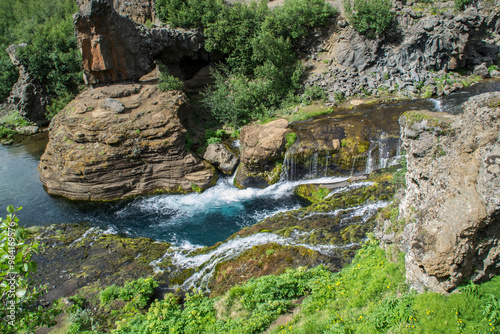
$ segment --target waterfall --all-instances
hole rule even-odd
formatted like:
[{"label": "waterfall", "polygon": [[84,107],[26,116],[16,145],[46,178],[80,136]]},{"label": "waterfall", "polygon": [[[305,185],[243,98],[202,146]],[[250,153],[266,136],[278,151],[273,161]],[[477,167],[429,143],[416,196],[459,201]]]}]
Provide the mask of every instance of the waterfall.
[{"label": "waterfall", "polygon": [[432,99],[428,99],[433,103],[435,111],[440,112],[442,111],[442,104],[441,100],[437,99],[436,99],[430,98]]},{"label": "waterfall", "polygon": [[368,150],[366,163],[365,172],[367,174],[371,173],[374,170],[372,153],[375,148],[378,147],[378,142],[371,142]]},{"label": "waterfall", "polygon": [[[359,244],[353,243],[345,245],[310,245],[299,240],[307,237],[312,232],[307,232],[293,231],[289,237],[280,236],[273,233],[263,232],[244,237],[237,237],[229,240],[206,253],[192,256],[190,253],[197,248],[189,244],[179,247],[173,247],[159,259],[150,263],[155,272],[163,272],[160,268],[161,262],[170,258],[173,264],[180,271],[191,268],[195,268],[196,272],[186,279],[181,287],[186,290],[193,288],[201,289],[203,291],[208,291],[209,284],[216,270],[218,264],[236,258],[248,250],[256,246],[274,243],[283,246],[300,246],[327,255],[332,255],[336,251],[349,249]],[[317,215],[327,215],[339,218],[341,226],[351,223],[357,223],[364,224],[381,208],[385,207],[388,203],[386,202],[377,202],[370,204],[343,209],[340,209],[325,213],[313,213],[308,216]]]}]

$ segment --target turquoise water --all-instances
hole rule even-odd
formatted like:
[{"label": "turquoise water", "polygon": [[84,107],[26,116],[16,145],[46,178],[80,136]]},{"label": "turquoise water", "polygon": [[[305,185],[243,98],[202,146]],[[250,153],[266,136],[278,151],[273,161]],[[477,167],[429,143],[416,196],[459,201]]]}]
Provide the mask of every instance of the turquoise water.
[{"label": "turquoise water", "polygon": [[[306,205],[293,195],[293,188],[298,184],[305,181],[283,182],[264,189],[250,189],[240,190],[233,187],[230,179],[221,179],[215,187],[201,194],[177,195],[163,195],[139,198],[129,201],[120,201],[112,203],[79,203],[49,196],[44,190],[38,175],[37,166],[47,140],[39,137],[32,137],[22,143],[9,146],[0,146],[0,209],[10,204],[25,207],[18,215],[23,225],[30,226],[77,222],[85,222],[126,235],[148,237],[153,239],[171,242],[177,245],[212,245],[225,239],[245,226],[249,226],[274,213]],[[459,93],[444,98],[409,101],[401,101],[391,104],[373,105],[373,108],[399,108],[401,112],[411,109],[426,109],[456,113],[460,113],[460,107],[467,98],[482,92],[500,90],[500,80],[481,83]],[[365,114],[367,106],[362,107]],[[0,215],[5,216],[5,211]]]}]

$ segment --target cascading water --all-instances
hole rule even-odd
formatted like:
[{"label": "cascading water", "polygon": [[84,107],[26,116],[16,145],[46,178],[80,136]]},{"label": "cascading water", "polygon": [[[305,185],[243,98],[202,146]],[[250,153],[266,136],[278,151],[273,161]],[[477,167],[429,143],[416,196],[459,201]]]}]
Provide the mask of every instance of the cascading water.
[{"label": "cascading water", "polygon": [[[359,245],[356,243],[352,243],[344,245],[312,245],[302,242],[301,239],[306,238],[310,232],[300,232],[296,230],[288,238],[271,233],[258,233],[243,238],[238,237],[231,239],[214,249],[204,254],[190,256],[191,251],[196,249],[196,247],[175,247],[171,249],[161,258],[151,263],[156,272],[163,271],[159,268],[159,264],[167,258],[171,259],[173,265],[180,271],[190,268],[196,268],[195,273],[185,280],[181,287],[184,289],[196,288],[204,291],[208,290],[208,286],[218,264],[237,257],[246,251],[256,246],[274,243],[283,246],[300,246],[326,255],[330,255],[336,251],[348,249]],[[381,208],[385,207],[388,203],[386,202],[378,202],[369,204],[345,209],[339,209],[331,212],[323,213],[314,213],[304,218],[316,215],[327,215],[339,217],[341,225],[357,221],[360,223],[365,223]],[[366,186],[371,183],[365,183],[360,186]]]}]

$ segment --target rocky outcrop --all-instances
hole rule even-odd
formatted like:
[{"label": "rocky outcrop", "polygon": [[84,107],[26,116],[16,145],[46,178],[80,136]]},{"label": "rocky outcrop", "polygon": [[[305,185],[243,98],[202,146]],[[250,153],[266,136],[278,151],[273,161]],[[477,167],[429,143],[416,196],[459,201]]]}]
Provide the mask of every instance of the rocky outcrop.
[{"label": "rocky outcrop", "polygon": [[285,151],[286,135],[289,131],[288,126],[288,120],[280,119],[261,125],[254,125],[245,127],[241,130],[240,137],[241,152],[240,157],[241,163],[236,173],[235,181],[235,185],[240,188],[255,187],[265,187],[279,180],[281,169],[278,163],[282,162]]},{"label": "rocky outcrop", "polygon": [[216,175],[213,167],[203,162],[185,149],[185,136],[186,130],[180,122],[189,108],[186,96],[178,91],[160,92],[156,85],[146,82],[134,84],[118,84],[87,90],[81,94],[53,119],[51,124],[50,139],[39,166],[40,177],[48,193],[76,200],[110,200],[160,192],[187,192],[206,188],[214,184]]},{"label": "rocky outcrop", "polygon": [[407,151],[408,171],[406,175],[407,190],[401,201],[399,220],[406,223],[400,239],[402,249],[406,252],[407,279],[419,292],[427,288],[439,292],[448,292],[454,289],[461,283],[469,279],[477,283],[487,280],[500,273],[500,138],[500,93],[488,93],[471,98],[465,105],[465,114],[457,116],[427,112],[409,112],[400,119],[404,147]]},{"label": "rocky outcrop", "polygon": [[[155,21],[155,0],[107,0],[120,15],[128,17],[135,22],[142,24]],[[92,2],[92,0],[75,0],[80,7]]]},{"label": "rocky outcrop", "polygon": [[202,50],[204,39],[201,33],[195,30],[160,28],[149,29],[117,13],[108,0],[93,0],[82,3],[78,13],[74,15],[74,23],[77,34],[78,43],[82,53],[82,64],[86,84],[98,84],[130,80],[136,80],[152,70],[155,66],[155,60],[159,59],[166,64],[200,60],[198,66],[190,66],[198,69],[192,73],[193,69],[185,69],[185,75],[182,79],[189,79],[208,62],[209,56]]},{"label": "rocky outcrop", "polygon": [[470,7],[458,15],[451,9],[442,14],[425,16],[409,7],[404,7],[396,12],[396,22],[384,39],[371,40],[362,36],[344,23],[342,28],[325,43],[325,51],[329,51],[331,58],[316,59],[317,55],[312,55],[308,65],[315,66],[314,60],[329,61],[330,65],[319,73],[311,75],[307,82],[308,85],[321,87],[328,93],[330,101],[334,103],[341,98],[356,95],[371,95],[378,96],[387,92],[413,96],[418,95],[446,95],[462,87],[462,79],[455,79],[447,74],[447,71],[467,68],[472,70],[478,65],[484,64],[486,67],[496,62],[499,51],[498,41],[488,37],[487,31],[494,31],[500,21],[500,15],[495,12],[489,15]]},{"label": "rocky outcrop", "polygon": [[6,48],[12,62],[17,68],[19,72],[19,79],[13,87],[9,97],[5,106],[5,110],[17,110],[20,116],[41,126],[49,123],[45,115],[46,106],[50,104],[50,99],[45,93],[43,86],[31,76],[27,68],[18,56],[18,51],[27,46],[24,43],[19,45],[12,45]]},{"label": "rocky outcrop", "polygon": [[208,145],[207,149],[203,157],[206,160],[216,167],[221,171],[226,174],[231,175],[236,168],[239,162],[239,158],[227,148],[223,143],[217,143]]}]

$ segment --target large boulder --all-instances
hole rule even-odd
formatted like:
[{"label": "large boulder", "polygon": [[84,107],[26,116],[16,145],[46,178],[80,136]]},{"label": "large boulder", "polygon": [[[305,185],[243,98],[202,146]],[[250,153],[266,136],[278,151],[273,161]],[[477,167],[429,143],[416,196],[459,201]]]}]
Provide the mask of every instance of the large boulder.
[{"label": "large boulder", "polygon": [[244,127],[241,131],[240,135],[241,151],[240,159],[241,163],[236,173],[235,181],[235,185],[240,188],[255,187],[265,187],[279,180],[281,170],[280,165],[284,158],[286,139],[286,135],[289,131],[288,126],[288,121],[283,119],[279,119],[262,125],[255,125]]},{"label": "large boulder", "polygon": [[209,144],[203,158],[215,166],[221,171],[226,174],[231,175],[236,168],[239,162],[239,158],[232,152],[225,145],[220,143]]},{"label": "large boulder", "polygon": [[400,221],[406,222],[400,241],[406,256],[407,280],[419,291],[426,289],[439,292],[449,292],[468,280],[478,283],[489,279],[500,272],[500,92],[483,94],[472,98],[465,104],[465,114],[456,116],[423,111],[406,113],[400,120],[404,147],[407,151],[408,171],[406,175],[407,190],[400,204]]},{"label": "large boulder", "polygon": [[48,193],[65,197],[75,200],[111,200],[161,192],[188,192],[207,188],[215,183],[216,175],[214,168],[201,160],[185,149],[185,129],[181,122],[190,106],[185,95],[180,91],[160,92],[155,84],[144,82],[135,84],[118,84],[87,90],[82,93],[54,118],[51,124],[49,142],[39,165],[40,177]]},{"label": "large boulder", "polygon": [[50,104],[50,99],[44,89],[42,84],[33,78],[28,69],[22,62],[18,55],[19,50],[25,48],[27,44],[23,43],[23,44],[9,46],[6,51],[9,55],[12,62],[17,68],[19,72],[19,79],[13,87],[9,97],[5,106],[5,110],[14,110],[18,111],[19,115],[28,120],[42,126],[48,124],[49,122],[45,116],[46,106]]}]

